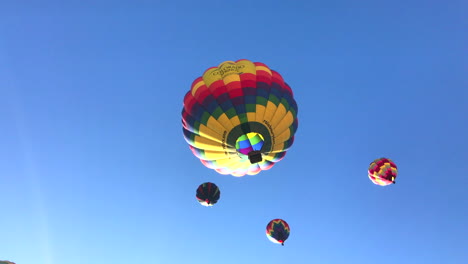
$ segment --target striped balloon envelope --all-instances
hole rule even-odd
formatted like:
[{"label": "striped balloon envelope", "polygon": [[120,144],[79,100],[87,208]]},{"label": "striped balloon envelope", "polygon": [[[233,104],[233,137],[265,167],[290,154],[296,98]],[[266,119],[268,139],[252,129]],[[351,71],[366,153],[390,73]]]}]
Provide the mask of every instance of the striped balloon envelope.
[{"label": "striped balloon envelope", "polygon": [[395,163],[391,160],[387,158],[380,158],[375,160],[369,165],[368,172],[368,177],[374,184],[382,186],[386,186],[394,183],[397,176],[397,167]]},{"label": "striped balloon envelope", "polygon": [[283,79],[281,75],[264,64],[259,62],[253,62],[245,60],[227,61],[205,71],[203,75],[195,80],[185,96],[182,114],[182,120],[184,137],[193,153],[205,166],[216,171],[221,174],[237,176],[254,175],[264,170],[268,170],[276,163],[283,159],[288,149],[292,146],[298,125],[297,113],[298,108],[291,89]]},{"label": "striped balloon envelope", "polygon": [[290,228],[287,222],[281,219],[272,219],[268,224],[266,228],[266,234],[269,240],[274,243],[281,244],[284,246],[284,242],[288,239],[290,232]]},{"label": "striped balloon envelope", "polygon": [[199,203],[204,206],[212,206],[217,203],[220,198],[220,193],[221,193],[217,185],[213,183],[209,182],[205,182],[205,183],[199,185],[196,192],[196,197]]}]

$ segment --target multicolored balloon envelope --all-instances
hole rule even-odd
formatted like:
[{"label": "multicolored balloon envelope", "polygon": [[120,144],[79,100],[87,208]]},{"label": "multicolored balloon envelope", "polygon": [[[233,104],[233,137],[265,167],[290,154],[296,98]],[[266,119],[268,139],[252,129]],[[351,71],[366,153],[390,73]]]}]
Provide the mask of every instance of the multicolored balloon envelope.
[{"label": "multicolored balloon envelope", "polygon": [[194,154],[207,167],[216,171],[221,174],[237,176],[254,175],[263,170],[268,170],[277,162],[284,158],[287,150],[292,146],[298,125],[297,113],[298,108],[291,89],[280,74],[270,69],[263,63],[245,60],[223,62],[217,67],[213,67],[206,70],[202,77],[196,79],[184,99],[184,106],[182,112],[182,119],[184,136]]},{"label": "multicolored balloon envelope", "polygon": [[387,158],[380,158],[373,161],[370,165],[368,171],[368,176],[373,183],[377,185],[384,186],[394,183],[397,176],[397,167],[395,163],[391,160]]},{"label": "multicolored balloon envelope", "polygon": [[273,242],[274,243],[282,244],[284,247],[284,243],[288,238],[290,233],[290,229],[289,226],[286,221],[285,221],[281,219],[274,219],[269,222],[266,228],[266,234],[269,240]]},{"label": "multicolored balloon envelope", "polygon": [[202,184],[197,188],[196,197],[199,203],[204,206],[212,206],[217,203],[220,197],[220,191],[218,187],[213,183],[209,182],[206,182]]}]

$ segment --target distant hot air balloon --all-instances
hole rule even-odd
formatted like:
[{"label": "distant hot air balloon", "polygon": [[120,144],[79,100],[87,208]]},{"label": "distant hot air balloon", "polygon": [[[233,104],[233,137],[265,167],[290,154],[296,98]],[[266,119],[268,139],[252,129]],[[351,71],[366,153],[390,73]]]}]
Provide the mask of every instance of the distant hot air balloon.
[{"label": "distant hot air balloon", "polygon": [[298,109],[291,89],[279,73],[270,69],[263,63],[245,60],[223,62],[217,67],[210,68],[200,77],[195,80],[184,98],[184,106],[182,112],[182,118],[184,137],[189,144],[193,153],[207,167],[216,171],[221,174],[237,176],[254,175],[263,170],[268,170],[277,162],[284,158],[287,150],[292,146],[298,125],[297,113]]},{"label": "distant hot air balloon", "polygon": [[394,183],[397,176],[397,167],[395,163],[391,160],[387,158],[380,158],[373,161],[370,165],[368,171],[368,176],[373,183],[377,185],[384,186]]},{"label": "distant hot air balloon", "polygon": [[218,187],[213,183],[209,182],[206,182],[202,184],[197,188],[196,197],[199,203],[204,206],[212,206],[217,203],[220,197],[220,191]]},{"label": "distant hot air balloon", "polygon": [[269,222],[266,228],[266,234],[269,240],[273,242],[274,243],[278,243],[283,245],[284,247],[284,243],[288,238],[290,233],[290,229],[289,226],[286,221],[285,221],[281,219],[274,219]]}]

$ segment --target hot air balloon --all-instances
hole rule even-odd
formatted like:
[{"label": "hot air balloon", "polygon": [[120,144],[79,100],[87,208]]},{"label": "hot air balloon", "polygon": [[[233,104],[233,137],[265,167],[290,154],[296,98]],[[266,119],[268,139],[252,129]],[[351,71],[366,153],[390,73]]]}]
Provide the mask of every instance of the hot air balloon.
[{"label": "hot air balloon", "polygon": [[6,261],[0,261],[0,264],[16,264],[14,262]]},{"label": "hot air balloon", "polygon": [[182,120],[184,137],[193,153],[205,166],[216,171],[221,174],[237,176],[254,175],[263,170],[268,170],[276,163],[283,159],[288,149],[292,146],[298,125],[297,113],[298,108],[291,89],[279,73],[270,69],[266,64],[244,60],[222,62],[218,67],[209,68],[203,75],[194,81],[189,92],[185,95],[182,113]]},{"label": "hot air balloon", "polygon": [[394,185],[397,174],[397,167],[395,163],[391,160],[387,158],[380,158],[373,161],[370,165],[368,171],[368,176],[371,181],[376,185],[385,186],[389,185],[393,183]]},{"label": "hot air balloon", "polygon": [[220,197],[220,191],[218,187],[213,183],[209,182],[206,182],[202,184],[197,188],[196,197],[199,203],[204,206],[212,206],[217,203]]},{"label": "hot air balloon", "polygon": [[284,242],[288,239],[290,233],[290,229],[289,226],[286,221],[285,221],[281,219],[274,219],[269,222],[266,228],[266,234],[268,238],[271,242],[281,244],[284,246]]}]

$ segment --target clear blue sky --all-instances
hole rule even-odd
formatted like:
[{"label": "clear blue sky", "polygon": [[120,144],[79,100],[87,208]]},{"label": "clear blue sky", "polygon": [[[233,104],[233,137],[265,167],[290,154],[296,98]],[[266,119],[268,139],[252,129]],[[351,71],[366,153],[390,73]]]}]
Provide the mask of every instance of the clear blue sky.
[{"label": "clear blue sky", "polygon": [[[328,0],[324,1],[36,1],[2,1],[0,8],[0,208],[0,257],[21,264],[121,264],[134,263],[157,264],[254,263],[389,264],[457,264],[468,263],[468,99],[467,4],[460,0],[376,1]],[[270,170],[254,176],[239,178],[221,175],[203,166],[192,154],[182,135],[181,117],[182,101],[192,82],[208,68],[224,61],[243,58],[264,63],[281,74],[293,89],[299,108],[299,127],[294,145],[283,160]],[[400,168],[396,185],[385,187],[373,185],[367,177],[367,167],[371,161],[382,156],[392,158]],[[201,207],[195,199],[195,188],[204,181],[212,181],[221,188],[221,200],[212,208]],[[290,224],[291,234],[284,247],[270,242],[265,235],[266,224],[273,218],[283,218]]]}]

